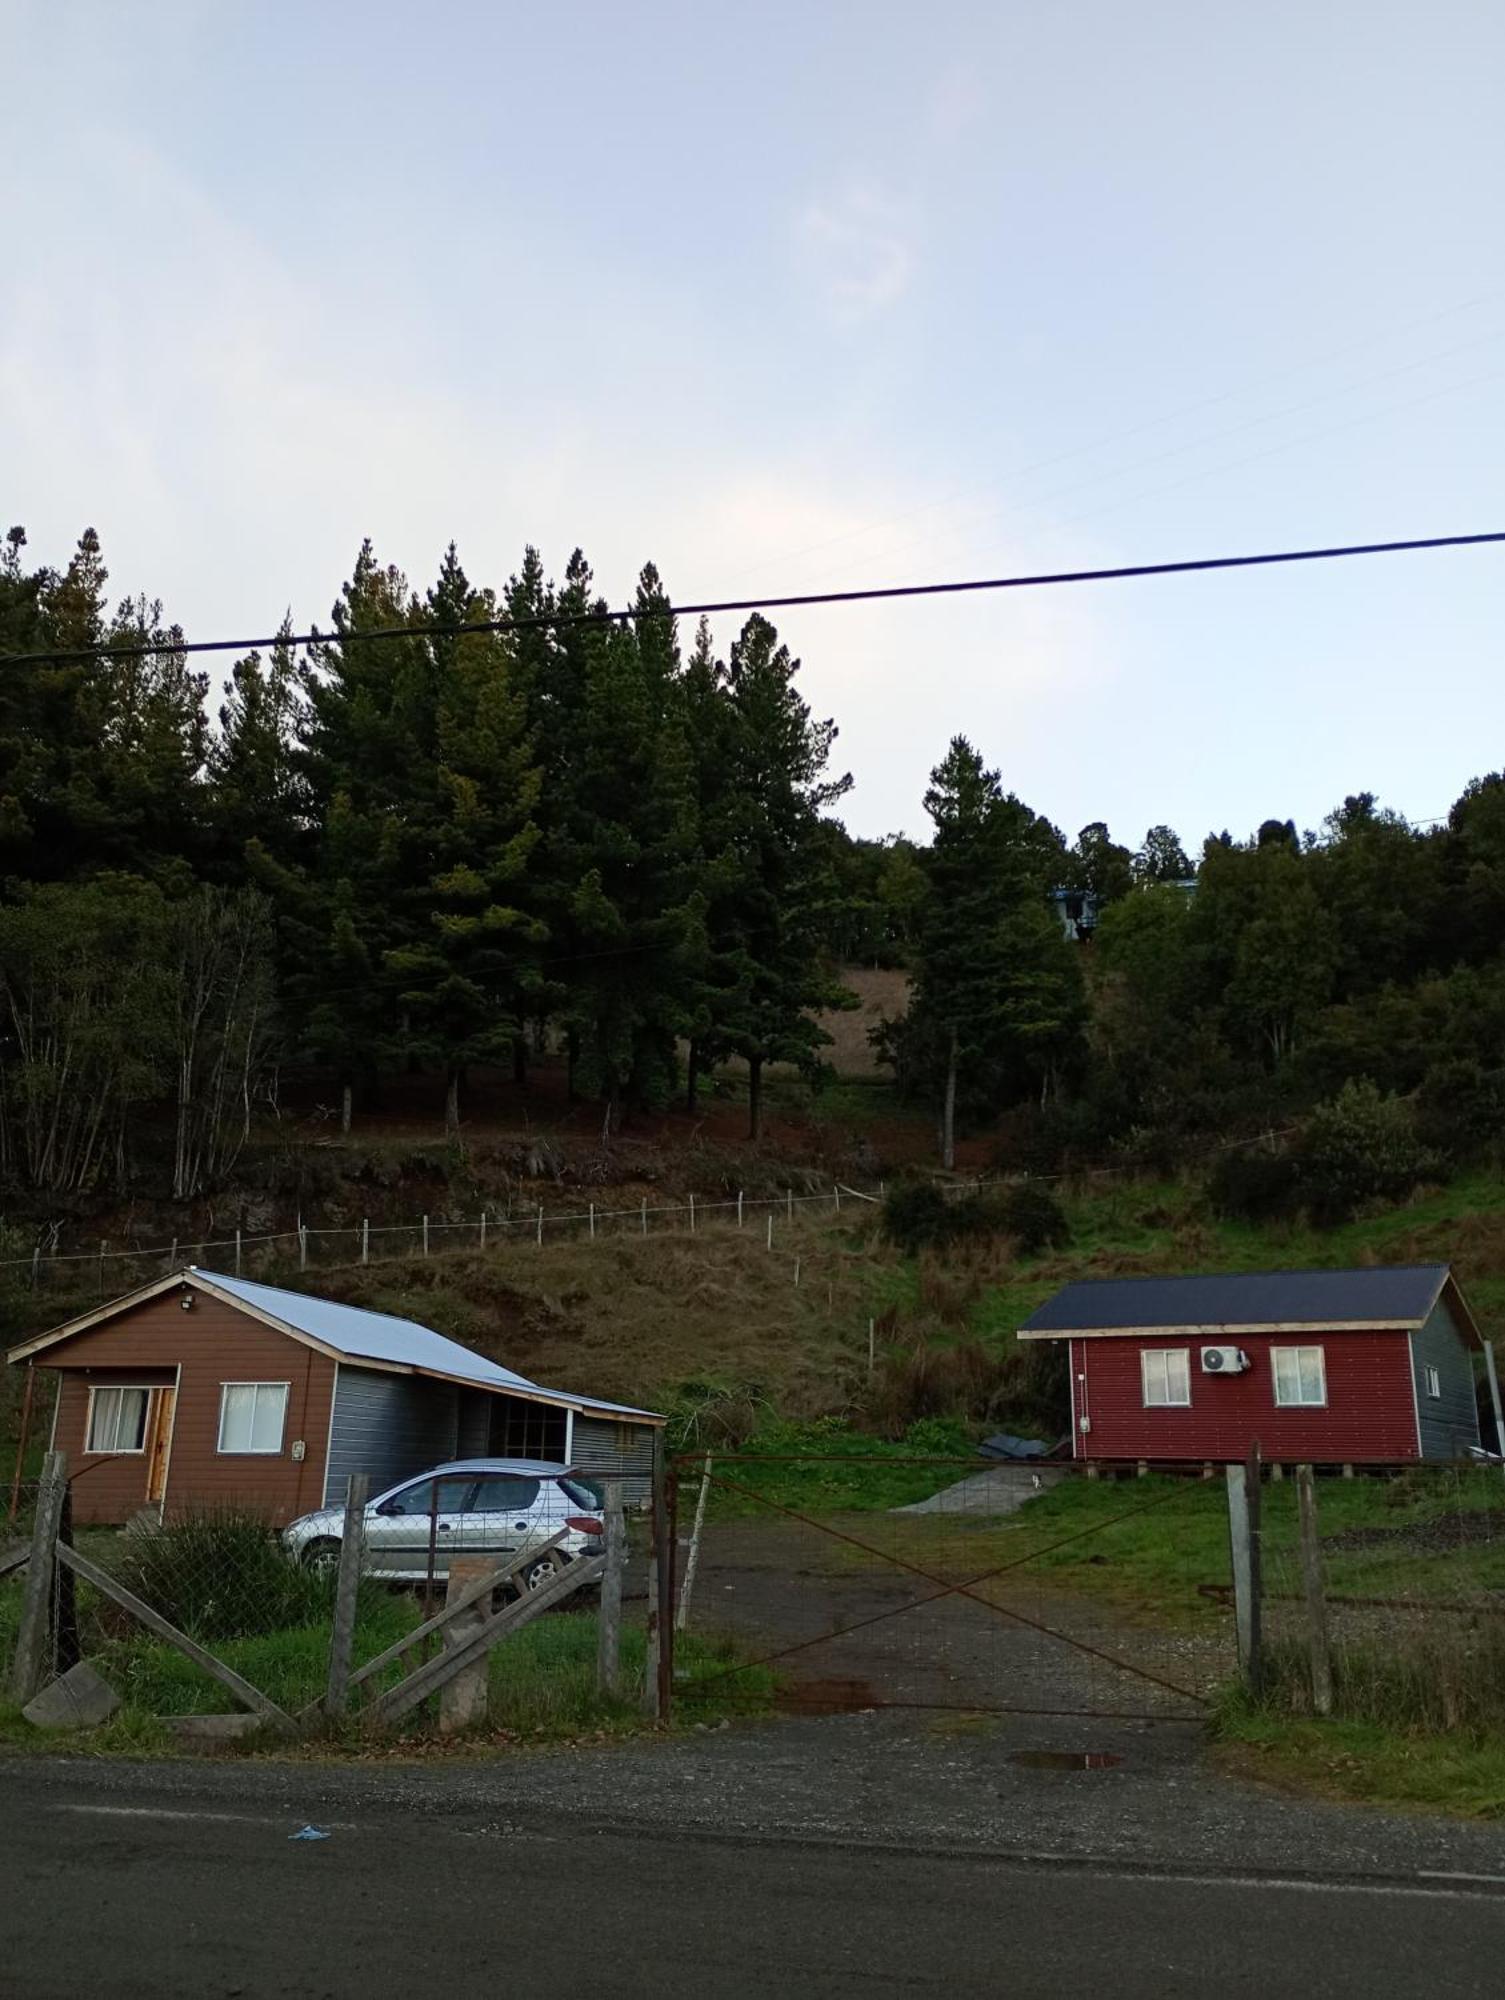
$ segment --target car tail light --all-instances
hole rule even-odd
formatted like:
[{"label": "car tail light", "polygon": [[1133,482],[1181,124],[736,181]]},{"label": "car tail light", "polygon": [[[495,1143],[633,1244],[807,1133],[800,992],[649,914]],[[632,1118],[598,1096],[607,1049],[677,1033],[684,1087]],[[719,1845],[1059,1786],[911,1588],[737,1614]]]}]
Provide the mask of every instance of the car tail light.
[{"label": "car tail light", "polygon": [[582,1516],[570,1516],[565,1519],[565,1528],[588,1537],[601,1538],[604,1533],[602,1521]]}]

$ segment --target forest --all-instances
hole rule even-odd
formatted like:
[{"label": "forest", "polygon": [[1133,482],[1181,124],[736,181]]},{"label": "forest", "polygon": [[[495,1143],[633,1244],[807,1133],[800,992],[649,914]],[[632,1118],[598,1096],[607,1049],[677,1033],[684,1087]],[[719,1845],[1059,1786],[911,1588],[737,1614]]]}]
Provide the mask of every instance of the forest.
[{"label": "forest", "polygon": [[[706,623],[682,634],[657,569],[644,566],[628,617],[613,622],[579,550],[555,582],[532,547],[500,590],[471,583],[452,545],[424,590],[363,545],[316,645],[250,651],[215,688],[156,600],[111,596],[103,550],[90,529],[61,568],[35,564],[17,526],[0,561],[0,814],[0,1182],[53,1197],[143,1184],[183,1200],[221,1186],[290,1072],[321,1077],[348,1129],[397,1073],[432,1078],[436,1122],[463,1127],[468,1075],[500,1064],[522,1085],[541,1059],[565,1065],[571,1097],[598,1105],[604,1136],[676,1098],[689,1102],[733,1058],[746,1067],[750,1138],[759,1137],[767,1072],[790,1064],[818,1087],[826,1073],[820,1015],[845,1004],[844,965],[887,964],[908,974],[909,1009],[874,1032],[903,1100],[934,1119],[938,1159],[952,1163],[958,1131],[991,1133],[999,1168],[1043,1172],[1105,1160],[1165,1168],[1217,1150],[1220,1197],[1235,1213],[1340,1212],[1494,1148],[1505,1108],[1505,773],[1475,778],[1440,825],[1416,828],[1363,793],[1345,798],[1315,831],[1272,816],[1245,838],[1215,833],[1192,852],[1162,823],[1131,848],[1097,821],[1069,840],[960,737],[945,748],[924,795],[928,840],[851,838],[835,812],[852,781],[835,763],[836,724],[810,713],[789,648],[754,614],[719,658]],[[170,1119],[170,1158],[142,1158],[137,1136],[144,1109]],[[1090,941],[1067,937],[1061,892],[1091,912]]]}]

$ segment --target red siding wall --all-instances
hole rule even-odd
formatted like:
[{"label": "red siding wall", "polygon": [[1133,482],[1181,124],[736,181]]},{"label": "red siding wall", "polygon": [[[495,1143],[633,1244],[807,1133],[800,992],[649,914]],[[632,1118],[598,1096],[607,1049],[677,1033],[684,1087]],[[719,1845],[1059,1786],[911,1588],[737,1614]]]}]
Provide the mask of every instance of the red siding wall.
[{"label": "red siding wall", "polygon": [[[1251,1357],[1250,1369],[1228,1377],[1202,1374],[1198,1349],[1209,1342],[1118,1336],[1068,1342],[1076,1419],[1090,1415],[1091,1431],[1074,1433],[1074,1455],[1089,1458],[1228,1461],[1242,1458],[1256,1439],[1266,1459],[1330,1462],[1384,1462],[1418,1457],[1416,1420],[1408,1337],[1400,1332],[1228,1337]],[[1328,1399],[1325,1409],[1275,1406],[1271,1347],[1316,1344],[1324,1349]],[[1191,1350],[1191,1406],[1145,1408],[1142,1394],[1141,1349],[1186,1346]]]},{"label": "red siding wall", "polygon": [[[335,1363],[244,1313],[199,1293],[191,1312],[182,1311],[176,1289],[47,1350],[36,1363],[62,1372],[54,1443],[67,1454],[76,1523],[118,1523],[129,1519],[145,1502],[148,1465],[146,1454],[104,1455],[86,1452],[86,1418],[90,1382],[172,1382],[174,1369],[181,1366],[165,1498],[167,1512],[198,1502],[254,1505],[281,1524],[321,1504]],[[222,1383],[247,1380],[287,1381],[290,1388],[281,1452],[274,1455],[220,1455],[217,1447]],[[307,1450],[301,1462],[291,1457],[292,1444],[301,1438]]]}]

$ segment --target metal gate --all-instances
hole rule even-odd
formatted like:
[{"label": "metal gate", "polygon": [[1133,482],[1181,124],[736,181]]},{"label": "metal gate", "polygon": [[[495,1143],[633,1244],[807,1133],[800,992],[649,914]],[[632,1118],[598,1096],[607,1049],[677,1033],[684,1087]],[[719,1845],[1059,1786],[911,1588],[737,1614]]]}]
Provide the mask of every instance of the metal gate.
[{"label": "metal gate", "polygon": [[1046,1462],[989,1466],[980,1460],[856,1455],[682,1455],[670,1468],[670,1507],[677,1520],[678,1622],[697,1635],[694,1666],[683,1648],[675,1685],[686,1694],[714,1683],[719,1700],[744,1689],[746,1702],[814,1712],[902,1707],[973,1712],[1105,1716],[1157,1722],[1196,1720],[1213,1688],[1236,1669],[1233,1618],[1225,1600],[1204,1588],[1228,1576],[1226,1510],[1222,1485],[1187,1476],[1087,1480],[1084,1468]]}]

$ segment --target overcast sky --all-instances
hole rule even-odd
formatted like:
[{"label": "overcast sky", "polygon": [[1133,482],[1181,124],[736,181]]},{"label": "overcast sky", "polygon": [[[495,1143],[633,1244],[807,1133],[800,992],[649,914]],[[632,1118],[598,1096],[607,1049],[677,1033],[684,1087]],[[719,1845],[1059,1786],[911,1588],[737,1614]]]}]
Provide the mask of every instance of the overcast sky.
[{"label": "overcast sky", "polygon": [[[423,586],[452,536],[473,580],[501,584],[530,540],[557,573],[578,542],[616,602],[649,556],[682,600],[1505,528],[1504,11],[1484,0],[1155,4],[543,5],[0,0],[0,167],[7,198],[0,273],[0,514],[27,525],[33,558],[58,563],[92,522],[120,591],[147,588],[197,638],[324,620],[363,535]],[[1502,549],[958,601],[786,614],[812,704],[837,718],[854,831],[921,830],[925,774],[959,730],[1068,833],[1100,816],[1124,839],[1169,819],[1189,842],[1275,814],[1309,825],[1361,786],[1418,819],[1443,812],[1470,775],[1503,765]]]}]

